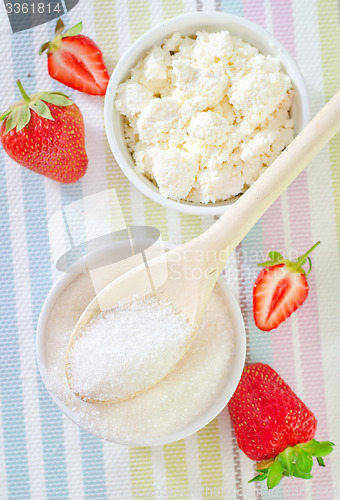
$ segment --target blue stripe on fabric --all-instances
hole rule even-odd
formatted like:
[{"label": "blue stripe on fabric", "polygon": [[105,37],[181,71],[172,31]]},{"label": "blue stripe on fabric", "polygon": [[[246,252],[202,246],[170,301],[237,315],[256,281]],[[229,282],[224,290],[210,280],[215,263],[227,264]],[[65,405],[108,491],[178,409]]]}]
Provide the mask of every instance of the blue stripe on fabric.
[{"label": "blue stripe on fabric", "polygon": [[242,256],[243,264],[246,270],[244,274],[244,299],[246,303],[246,316],[247,331],[249,346],[249,350],[248,357],[251,362],[260,362],[271,364],[272,360],[272,355],[270,335],[268,332],[261,332],[256,326],[253,317],[252,293],[254,282],[260,270],[257,264],[263,260],[263,240],[261,222],[260,220],[242,241]]},{"label": "blue stripe on fabric", "polygon": [[[33,322],[35,330],[43,302],[52,284],[49,240],[48,236],[46,203],[44,185],[44,178],[23,168],[22,173],[23,199],[25,212],[28,258],[30,277]],[[47,498],[68,498],[68,491],[65,452],[63,433],[62,415],[52,402],[37,372],[40,409],[41,431],[43,447]],[[34,54],[37,49],[34,47],[32,30],[28,30],[12,37],[13,64],[15,77],[21,79],[25,88],[28,93],[36,91],[36,83],[34,77],[27,80],[27,74],[34,75]]]},{"label": "blue stripe on fabric", "polygon": [[220,0],[221,10],[224,12],[235,15],[242,16],[243,16],[243,6],[241,1],[239,0]]},{"label": "blue stripe on fabric", "polygon": [[0,228],[1,233],[0,244],[0,253],[1,257],[0,264],[1,279],[0,286],[0,309],[1,317],[0,350],[0,382],[3,435],[8,494],[9,498],[30,498],[30,487],[27,454],[22,386],[21,377],[16,308],[11,241],[4,161],[4,152],[0,150],[0,207],[1,211]]},{"label": "blue stripe on fabric", "polygon": [[91,500],[97,499],[103,500],[107,498],[106,487],[106,483],[104,461],[103,444],[101,440],[83,430],[80,430],[80,437],[82,460],[83,477],[84,487],[84,495],[86,499]]}]

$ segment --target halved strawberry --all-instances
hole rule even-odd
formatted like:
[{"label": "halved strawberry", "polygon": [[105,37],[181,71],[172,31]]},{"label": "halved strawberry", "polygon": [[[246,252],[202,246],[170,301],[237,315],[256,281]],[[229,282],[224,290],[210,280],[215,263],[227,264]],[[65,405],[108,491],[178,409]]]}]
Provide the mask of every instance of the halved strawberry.
[{"label": "halved strawberry", "polygon": [[[270,260],[258,265],[265,266],[255,281],[253,291],[253,309],[255,322],[259,329],[269,331],[275,328],[294,312],[307,298],[309,288],[306,277],[310,272],[312,268],[312,263],[309,255],[320,242],[317,242],[311,249],[302,256],[298,258],[296,262],[285,260],[280,253],[274,251],[269,253]],[[309,268],[307,274],[304,270],[302,266],[306,263],[308,258]]]},{"label": "halved strawberry", "polygon": [[106,67],[104,63],[102,53],[97,45],[89,38],[80,34],[82,30],[82,23],[79,23],[72,28],[64,32],[64,22],[60,19],[56,23],[55,37],[51,42],[47,42],[42,45],[39,51],[40,55],[47,49],[48,59],[48,70],[51,77],[70,87],[88,94],[97,95],[104,95],[109,81],[109,75]]}]

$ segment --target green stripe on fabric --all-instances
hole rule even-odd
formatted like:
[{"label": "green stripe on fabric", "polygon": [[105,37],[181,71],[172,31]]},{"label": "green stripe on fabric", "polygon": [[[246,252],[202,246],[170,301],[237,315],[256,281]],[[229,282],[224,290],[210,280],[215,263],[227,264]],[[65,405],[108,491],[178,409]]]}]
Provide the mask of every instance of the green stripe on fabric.
[{"label": "green stripe on fabric", "polygon": [[131,43],[132,43],[149,29],[151,25],[150,11],[148,2],[136,2],[133,0],[128,0],[128,10],[130,30]]},{"label": "green stripe on fabric", "polygon": [[164,19],[168,19],[172,17],[178,16],[184,12],[184,8],[183,1],[181,0],[164,0],[162,1],[162,5],[163,15]]},{"label": "green stripe on fabric", "polygon": [[[171,497],[171,492],[175,493],[176,492],[180,494],[185,498],[185,492],[189,492],[189,485],[187,467],[186,447],[184,439],[173,443],[163,446],[164,458],[164,463],[166,474],[166,485]],[[178,498],[177,494],[175,498]]]},{"label": "green stripe on fabric", "polygon": [[[141,2],[137,3],[131,0],[128,3],[129,23],[130,25],[131,41],[134,41],[148,30],[151,28],[151,21],[149,5],[147,2]],[[161,206],[156,204],[148,198],[144,196],[144,206],[145,224],[156,227],[160,230],[163,240],[168,240],[168,229],[166,209]]]},{"label": "green stripe on fabric", "polygon": [[218,420],[216,417],[211,423],[198,432],[197,436],[198,442],[199,459],[202,491],[202,496],[207,498],[211,497],[215,499],[224,499],[223,488],[223,476],[221,455],[220,446],[220,440],[218,424]]},{"label": "green stripe on fabric", "polygon": [[145,447],[137,448],[129,448],[129,457],[131,478],[132,498],[140,499],[146,499],[151,500],[155,498],[155,492],[153,475],[152,460],[151,448]]},{"label": "green stripe on fabric", "polygon": [[[320,39],[320,48],[324,83],[325,97],[327,101],[337,92],[340,87],[340,47],[339,6],[337,0],[318,0],[317,5]],[[334,194],[333,198],[334,204],[338,245],[340,251],[340,174],[339,170],[340,158],[340,135],[339,133],[329,142],[329,150],[333,190]]]},{"label": "green stripe on fabric", "polygon": [[168,229],[167,214],[166,210],[153,202],[146,197],[144,200],[144,207],[145,223],[150,226],[156,227],[160,231],[163,241],[168,241]]},{"label": "green stripe on fabric", "polygon": [[180,214],[180,224],[182,239],[183,242],[191,239],[197,236],[202,233],[202,221],[201,217],[193,216],[184,214]]},{"label": "green stripe on fabric", "polygon": [[[117,20],[116,12],[113,3],[109,1],[104,2],[101,0],[94,0],[93,6],[96,35],[96,41],[102,50],[105,62],[109,72],[111,74],[119,58],[119,44],[116,26]],[[129,225],[133,224],[132,215],[130,193],[130,186],[129,182],[118,166],[113,156],[107,140],[105,140],[104,152],[105,152],[106,173],[108,188],[112,188],[116,189],[119,200],[125,219],[126,224]]]}]

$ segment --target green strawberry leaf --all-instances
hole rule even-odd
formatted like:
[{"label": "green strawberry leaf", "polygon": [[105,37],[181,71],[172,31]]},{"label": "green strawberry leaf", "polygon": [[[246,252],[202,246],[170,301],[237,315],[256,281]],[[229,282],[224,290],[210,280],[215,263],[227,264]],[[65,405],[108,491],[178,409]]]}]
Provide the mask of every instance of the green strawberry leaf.
[{"label": "green strawberry leaf", "polygon": [[297,454],[296,465],[299,470],[304,473],[308,473],[312,470],[313,464],[313,460],[311,456],[307,453],[301,449],[297,451]]},{"label": "green strawberry leaf", "polygon": [[69,106],[73,104],[73,103],[70,99],[65,96],[59,94],[53,93],[44,93],[41,97],[42,100],[51,104],[58,106]]},{"label": "green strawberry leaf", "polygon": [[311,479],[312,477],[313,476],[309,473],[307,473],[303,472],[296,467],[295,467],[292,475],[295,477],[303,479]]},{"label": "green strawberry leaf", "polygon": [[59,35],[63,32],[64,28],[64,24],[61,18],[59,18],[56,24],[55,31],[55,35]]},{"label": "green strawberry leaf", "polygon": [[39,55],[40,55],[48,49],[50,45],[50,42],[44,42],[46,43],[42,44],[39,50]]},{"label": "green strawberry leaf", "polygon": [[297,445],[297,447],[308,453],[309,455],[317,457],[323,457],[328,455],[333,451],[334,443],[333,443],[329,441],[319,442],[314,440],[314,441]]},{"label": "green strawberry leaf", "polygon": [[0,115],[0,121],[2,121],[5,117],[9,115],[14,108],[13,104],[10,108],[9,108],[4,112]]},{"label": "green strawberry leaf", "polygon": [[275,461],[269,468],[267,480],[267,485],[268,489],[271,489],[275,487],[280,481],[282,477],[284,472],[279,460],[275,460]]},{"label": "green strawberry leaf", "polygon": [[83,28],[82,23],[82,21],[71,28],[67,30],[63,33],[62,37],[75,36],[80,34]]},{"label": "green strawberry leaf", "polygon": [[44,102],[39,99],[32,101],[29,105],[29,107],[35,111],[38,115],[46,119],[53,120],[54,120],[48,107]]},{"label": "green strawberry leaf", "polygon": [[17,124],[19,119],[19,110],[18,108],[14,108],[7,118],[6,123],[5,134],[6,134],[16,127]]},{"label": "green strawberry leaf", "polygon": [[283,260],[283,257],[279,252],[275,251],[270,251],[268,254],[271,260],[272,259],[274,261],[278,261]]},{"label": "green strawberry leaf", "polygon": [[31,118],[31,112],[28,106],[26,105],[21,107],[19,118],[16,127],[16,132],[18,132],[24,128],[29,122]]},{"label": "green strawberry leaf", "polygon": [[263,267],[265,267],[273,265],[273,261],[264,261],[266,262],[259,263],[256,265]]},{"label": "green strawberry leaf", "polygon": [[285,450],[278,455],[280,463],[283,469],[287,471],[287,474],[290,476],[292,474],[294,466],[293,462],[294,456],[294,451],[292,447],[287,447]]},{"label": "green strawberry leaf", "polygon": [[[250,483],[257,481],[263,481],[268,478],[266,477],[268,476],[267,471],[266,473],[262,473],[256,476],[247,482]],[[267,470],[268,472],[268,469]]]},{"label": "green strawberry leaf", "polygon": [[316,457],[317,461],[319,466],[325,467],[325,465],[324,461],[322,457]]}]

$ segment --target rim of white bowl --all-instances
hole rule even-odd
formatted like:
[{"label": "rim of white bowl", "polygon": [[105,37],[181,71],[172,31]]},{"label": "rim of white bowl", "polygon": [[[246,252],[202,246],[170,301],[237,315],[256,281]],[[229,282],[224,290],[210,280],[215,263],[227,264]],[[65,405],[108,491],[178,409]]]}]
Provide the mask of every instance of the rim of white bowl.
[{"label": "rim of white bowl", "polygon": [[[195,433],[204,427],[216,417],[226,406],[235,391],[241,377],[245,361],[246,351],[246,339],[244,321],[238,304],[230,288],[224,279],[220,276],[218,283],[228,306],[235,333],[235,354],[233,360],[233,365],[226,385],[216,400],[208,409],[205,413],[183,428],[178,431],[157,439],[141,441],[134,443],[128,443],[128,446],[155,446],[167,444],[187,437]],[[101,439],[105,439],[101,437],[78,422],[75,413],[55,394],[48,389],[44,379],[45,371],[44,334],[52,307],[62,292],[72,281],[78,275],[75,265],[73,273],[65,273],[58,278],[51,288],[45,300],[38,319],[36,338],[36,354],[39,371],[47,391],[58,408],[77,425],[91,434]],[[125,245],[130,248],[130,242],[127,240],[103,247],[91,253],[91,257],[99,253],[104,260],[106,254],[110,252],[113,246],[117,245],[121,247]],[[157,245],[168,250],[174,247],[170,242],[160,242],[155,245]],[[124,444],[117,441],[109,441]],[[79,264],[83,264],[82,260]]]},{"label": "rim of white bowl", "polygon": [[207,205],[183,201],[175,201],[161,195],[157,187],[134,167],[133,160],[127,148],[124,138],[121,124],[122,118],[119,112],[114,109],[114,101],[118,85],[128,77],[130,70],[143,55],[155,44],[159,44],[176,31],[185,34],[192,34],[203,29],[216,31],[226,29],[234,36],[239,36],[256,47],[264,54],[270,54],[279,58],[286,72],[291,78],[295,92],[293,103],[294,118],[296,122],[295,133],[299,133],[310,120],[310,109],[307,88],[301,72],[297,64],[286,48],[271,34],[253,22],[241,17],[230,14],[218,12],[196,12],[181,15],[160,23],[145,33],[132,44],[118,62],[111,76],[106,93],[104,105],[104,118],[106,133],[112,153],[120,168],[132,184],[145,195],[160,205],[188,214],[199,215],[222,215],[234,201],[212,203]]}]

